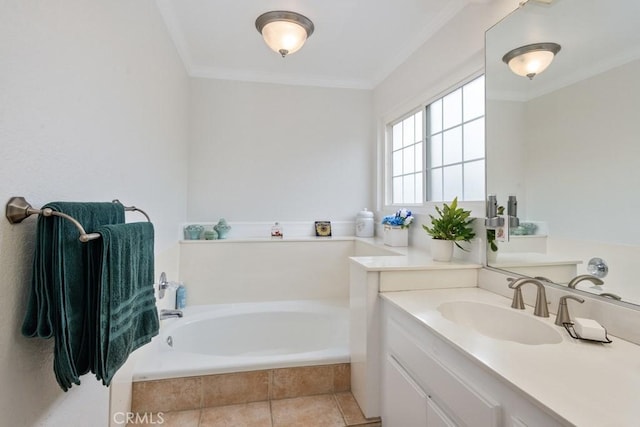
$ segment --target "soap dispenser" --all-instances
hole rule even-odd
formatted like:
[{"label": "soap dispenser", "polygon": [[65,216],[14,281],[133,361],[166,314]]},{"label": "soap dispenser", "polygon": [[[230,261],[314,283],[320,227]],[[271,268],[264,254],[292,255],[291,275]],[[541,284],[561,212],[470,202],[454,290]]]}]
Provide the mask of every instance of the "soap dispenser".
[{"label": "soap dispenser", "polygon": [[185,309],[186,305],[186,290],[185,285],[181,284],[177,287],[176,294],[176,299],[175,308],[179,310]]}]

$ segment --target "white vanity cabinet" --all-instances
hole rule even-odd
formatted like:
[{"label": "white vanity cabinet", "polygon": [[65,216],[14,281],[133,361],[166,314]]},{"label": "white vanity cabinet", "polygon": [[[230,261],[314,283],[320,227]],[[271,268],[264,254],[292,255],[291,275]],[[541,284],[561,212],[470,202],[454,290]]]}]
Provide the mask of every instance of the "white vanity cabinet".
[{"label": "white vanity cabinet", "polygon": [[384,390],[389,392],[383,395],[382,410],[385,426],[404,426],[455,427],[456,425],[432,399],[412,378],[404,369],[391,355],[387,353],[387,358],[384,365]]},{"label": "white vanity cabinet", "polygon": [[526,394],[503,382],[488,369],[438,336],[425,325],[383,298],[382,328],[382,382],[381,393],[382,423],[385,427],[442,426],[493,427],[507,426],[522,427],[542,426],[546,427],[566,425],[560,418],[548,413],[534,402],[527,399]]}]

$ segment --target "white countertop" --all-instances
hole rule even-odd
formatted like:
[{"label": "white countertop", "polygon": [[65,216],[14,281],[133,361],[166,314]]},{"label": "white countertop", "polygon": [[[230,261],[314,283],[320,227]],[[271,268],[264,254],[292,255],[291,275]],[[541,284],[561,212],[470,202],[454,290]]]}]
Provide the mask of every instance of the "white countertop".
[{"label": "white countertop", "polygon": [[404,247],[394,247],[384,245],[381,238],[356,238],[356,240],[389,252],[389,255],[361,256],[350,257],[351,262],[369,271],[432,270],[448,270],[471,269],[478,269],[483,268],[481,264],[454,259],[450,262],[442,262],[434,261],[429,252],[412,246]]},{"label": "white countertop", "polygon": [[502,378],[569,422],[578,426],[619,427],[640,425],[640,347],[609,334],[612,344],[591,343],[572,339],[563,328],[554,325],[555,314],[551,314],[548,319],[533,316],[531,307],[527,306],[523,313],[559,329],[564,340],[559,344],[529,345],[489,338],[471,329],[463,327],[444,318],[437,309],[441,303],[453,301],[473,301],[510,308],[510,299],[479,288],[443,289],[380,293],[382,297],[408,313],[438,335]]},{"label": "white countertop", "polygon": [[425,252],[423,257],[414,252],[410,255],[404,256],[378,256],[350,257],[351,262],[359,265],[369,271],[375,271],[422,270],[478,269],[483,268],[481,264],[462,262],[463,261],[445,262],[441,262],[433,261],[429,255]]}]

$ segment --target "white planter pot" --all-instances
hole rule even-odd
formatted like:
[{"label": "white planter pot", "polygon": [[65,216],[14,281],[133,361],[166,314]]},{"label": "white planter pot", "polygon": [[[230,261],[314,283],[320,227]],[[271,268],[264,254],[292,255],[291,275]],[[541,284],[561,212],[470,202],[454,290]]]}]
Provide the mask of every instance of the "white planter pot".
[{"label": "white planter pot", "polygon": [[453,254],[453,241],[436,239],[431,239],[431,254],[434,261],[449,262],[451,261]]},{"label": "white planter pot", "polygon": [[408,228],[403,228],[386,225],[384,225],[383,232],[383,241],[385,245],[399,247],[404,247],[408,246]]},{"label": "white planter pot", "polygon": [[487,247],[487,263],[490,264],[495,263],[497,259],[497,255],[498,255],[497,251],[492,251],[490,247]]}]

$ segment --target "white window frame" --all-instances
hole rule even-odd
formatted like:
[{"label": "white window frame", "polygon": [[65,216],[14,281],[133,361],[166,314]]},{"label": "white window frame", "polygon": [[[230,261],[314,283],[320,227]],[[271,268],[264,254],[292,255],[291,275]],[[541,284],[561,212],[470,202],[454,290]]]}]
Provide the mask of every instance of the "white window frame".
[{"label": "white window frame", "polygon": [[[426,117],[426,106],[420,106],[405,114],[399,118],[387,124],[385,128],[385,166],[385,199],[385,206],[394,207],[416,207],[423,206],[426,196],[426,189],[424,188],[426,167],[425,165],[426,155],[424,151],[426,147],[425,133]],[[422,111],[422,128],[423,132],[422,139],[422,164],[423,184],[422,189],[421,202],[417,203],[404,203],[394,204],[393,201],[393,145],[393,140],[392,135],[394,126],[420,111]]]},{"label": "white window frame", "polygon": [[[397,210],[402,207],[411,208],[414,212],[423,214],[434,212],[434,206],[441,206],[443,202],[426,200],[428,190],[427,177],[427,145],[426,136],[427,106],[433,103],[485,74],[484,70],[480,70],[467,78],[429,98],[417,107],[407,108],[405,114],[399,114],[393,119],[388,119],[381,123],[384,127],[384,138],[382,146],[382,174],[380,195],[381,209],[385,211]],[[422,202],[413,204],[405,203],[393,203],[392,197],[392,154],[393,150],[392,143],[392,131],[393,125],[414,114],[419,110],[423,110],[423,148],[422,152],[423,158],[423,171]],[[477,214],[484,211],[485,200],[460,201],[459,205]],[[485,199],[486,197],[486,170],[487,166],[486,151],[486,138],[484,155],[485,165]],[[486,104],[485,106],[485,128],[486,126]]]}]

